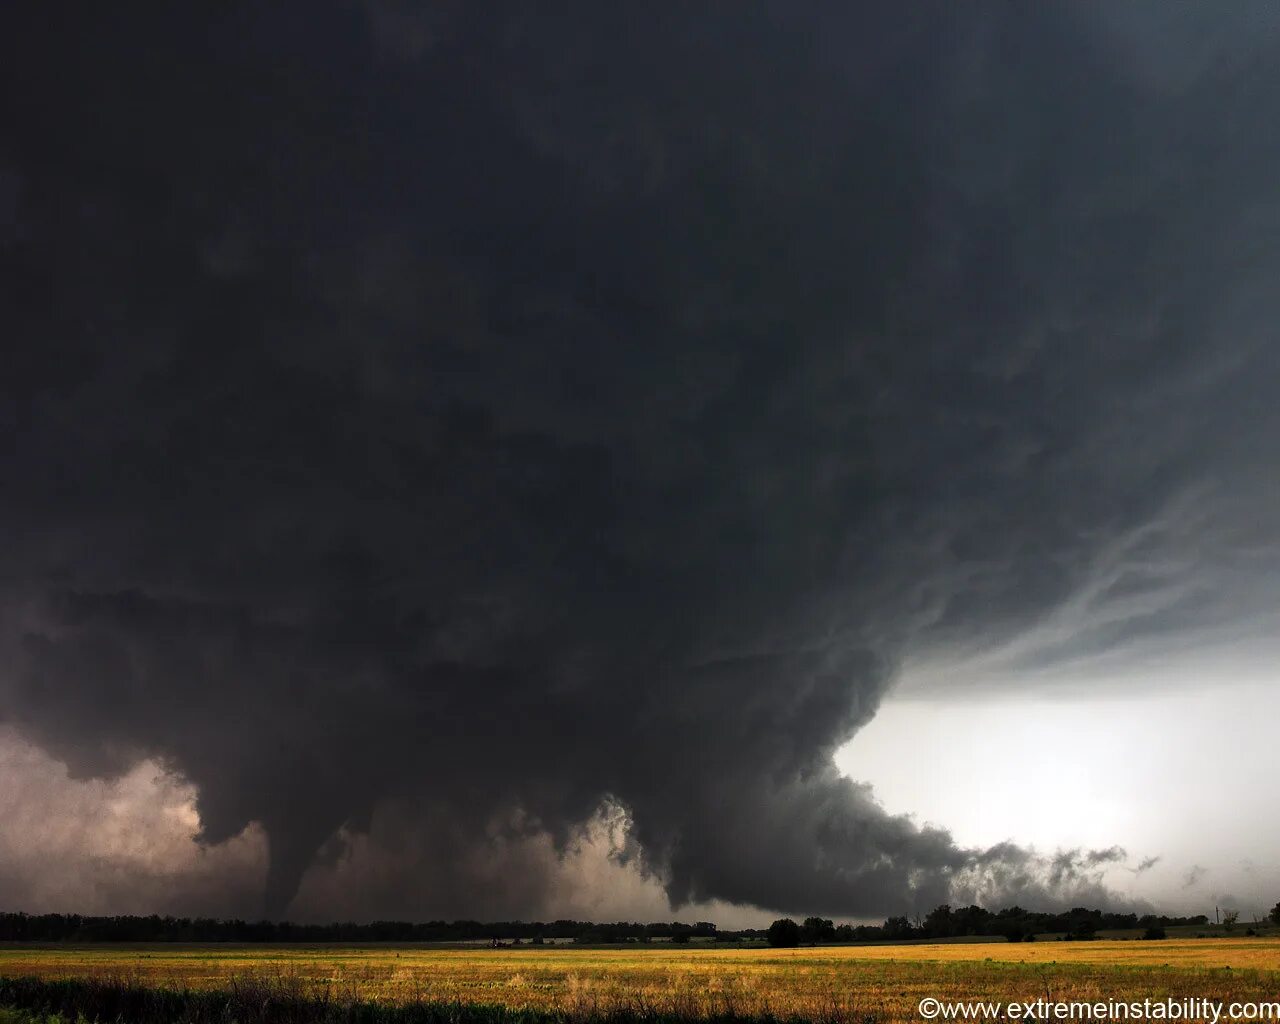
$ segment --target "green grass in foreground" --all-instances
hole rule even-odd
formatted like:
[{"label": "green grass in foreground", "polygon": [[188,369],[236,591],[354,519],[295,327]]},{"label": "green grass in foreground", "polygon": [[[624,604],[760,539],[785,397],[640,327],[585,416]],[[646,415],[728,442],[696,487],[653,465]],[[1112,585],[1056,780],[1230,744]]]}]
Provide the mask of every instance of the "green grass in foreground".
[{"label": "green grass in foreground", "polygon": [[[285,979],[245,979],[220,990],[156,988],[118,980],[0,978],[0,1024],[65,1024],[69,1022],[117,1024],[565,1024],[577,1021],[599,1021],[608,1024],[680,1024],[691,1019],[686,1015],[648,1009],[642,1005],[579,1013],[468,1003],[413,1002],[388,1004],[314,994]],[[784,1024],[785,1018],[729,1013],[699,1017],[700,1024]]]},{"label": "green grass in foreground", "polygon": [[1280,941],[1262,938],[1239,939],[837,947],[775,950],[663,949],[449,950],[408,947],[222,946],[0,947],[0,1003],[40,1018],[2,1024],[72,1024],[233,1024],[548,1024],[805,1021],[826,1024],[920,1024],[919,999],[1096,1001],[1157,999],[1274,1000],[1280,992]]}]

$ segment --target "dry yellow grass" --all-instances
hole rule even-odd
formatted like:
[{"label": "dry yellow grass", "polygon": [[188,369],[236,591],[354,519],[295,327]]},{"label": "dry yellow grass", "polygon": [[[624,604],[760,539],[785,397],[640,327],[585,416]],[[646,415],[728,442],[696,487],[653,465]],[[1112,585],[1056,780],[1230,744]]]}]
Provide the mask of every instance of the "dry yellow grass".
[{"label": "dry yellow grass", "polygon": [[1280,998],[1280,940],[1268,939],[945,944],[784,950],[653,947],[633,949],[445,949],[414,947],[190,946],[173,945],[51,948],[11,947],[0,949],[0,975],[54,977],[110,976],[141,980],[152,985],[221,987],[234,978],[265,974],[376,1001],[456,1001],[581,1012],[632,1007],[698,1016],[719,1012],[768,1013],[840,1020],[919,1021],[916,1006],[921,998],[1086,1000],[1188,997],[1227,999]]}]

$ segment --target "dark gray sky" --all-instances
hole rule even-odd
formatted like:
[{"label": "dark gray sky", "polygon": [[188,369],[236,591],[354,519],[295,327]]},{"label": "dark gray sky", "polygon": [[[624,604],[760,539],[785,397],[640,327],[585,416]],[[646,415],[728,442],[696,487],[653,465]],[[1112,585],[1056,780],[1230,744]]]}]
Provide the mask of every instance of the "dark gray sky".
[{"label": "dark gray sky", "polygon": [[[1280,263],[1280,13],[1268,2],[1211,11],[1156,3],[527,5],[370,1],[194,11],[157,5],[7,5],[0,19],[0,251],[6,357],[0,379],[0,758],[8,769],[0,860],[0,903],[30,909],[177,910],[331,916],[664,916],[691,903],[729,918],[774,911],[874,917],[958,899],[1042,905],[1171,897],[1116,888],[1114,875],[1227,856],[1213,835],[1166,850],[1167,830],[1109,839],[1080,824],[1020,837],[1020,820],[976,830],[963,793],[898,786],[922,760],[964,763],[1016,698],[1033,728],[1064,696],[1088,709],[1124,696],[1163,722],[1170,694],[1199,694],[1231,710],[1244,681],[1270,695],[1280,589],[1280,364],[1275,341]],[[938,707],[927,744],[905,729],[871,774],[894,798],[882,804],[859,768],[857,734],[887,698]],[[994,758],[973,784],[997,786],[1015,766]],[[1143,757],[1119,735],[1107,758]],[[1170,801],[1166,823],[1195,813]]]}]

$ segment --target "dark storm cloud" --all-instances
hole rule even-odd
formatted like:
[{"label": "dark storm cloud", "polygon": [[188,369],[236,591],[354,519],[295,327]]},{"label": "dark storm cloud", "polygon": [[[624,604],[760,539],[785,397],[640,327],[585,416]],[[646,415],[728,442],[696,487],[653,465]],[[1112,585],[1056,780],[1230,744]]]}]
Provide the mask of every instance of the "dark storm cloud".
[{"label": "dark storm cloud", "polygon": [[[234,4],[205,19],[182,10],[7,9],[0,191],[4,216],[3,530],[3,717],[83,776],[111,775],[152,757],[194,783],[204,838],[216,844],[257,821],[270,836],[269,908],[282,911],[318,850],[392,803],[418,838],[429,888],[504,832],[547,833],[561,845],[608,799],[628,812],[632,859],[664,880],[671,897],[843,914],[894,912],[963,891],[992,899],[1091,890],[1116,851],[1044,861],[1010,844],[980,854],[881,809],[867,788],[835,774],[830,754],[873,715],[902,660],[995,652],[1015,674],[1227,634],[1244,645],[1277,610],[1276,156],[1276,17],[1266,6],[1223,14],[1211,46],[1188,14],[1148,7],[775,4],[658,9],[378,3],[271,10]],[[511,913],[535,904],[535,893],[512,891]]]},{"label": "dark storm cloud", "polygon": [[1130,869],[1134,874],[1139,875],[1154,868],[1163,859],[1160,855],[1143,858],[1136,867]]},{"label": "dark storm cloud", "polygon": [[[1104,882],[1106,867],[1121,863],[1127,854],[1120,846],[1098,850],[1062,850],[1047,858],[1008,841],[971,855],[969,864],[951,879],[950,895],[953,900],[966,903],[1014,905],[1033,907],[1052,905],[1079,905],[1096,906],[1116,903],[1116,894]],[[1134,906],[1145,906],[1140,900]]]}]

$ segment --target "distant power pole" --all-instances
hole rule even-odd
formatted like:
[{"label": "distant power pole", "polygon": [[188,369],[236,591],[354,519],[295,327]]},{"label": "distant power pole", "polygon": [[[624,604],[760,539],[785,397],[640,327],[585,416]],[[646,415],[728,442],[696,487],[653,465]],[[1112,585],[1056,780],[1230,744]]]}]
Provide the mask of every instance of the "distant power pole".
[{"label": "distant power pole", "polygon": [[1219,908],[1215,905],[1215,924],[1220,923],[1219,916]]}]

